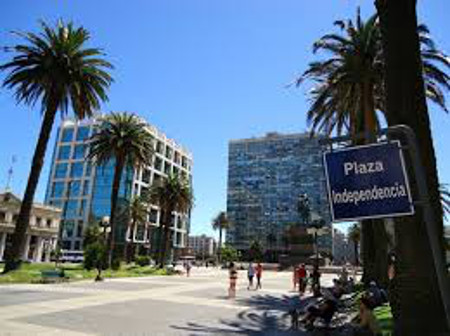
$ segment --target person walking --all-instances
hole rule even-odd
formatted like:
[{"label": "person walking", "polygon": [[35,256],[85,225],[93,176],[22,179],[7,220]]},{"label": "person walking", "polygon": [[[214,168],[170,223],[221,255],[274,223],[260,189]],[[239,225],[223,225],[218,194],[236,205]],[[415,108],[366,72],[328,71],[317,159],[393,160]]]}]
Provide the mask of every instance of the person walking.
[{"label": "person walking", "polygon": [[302,295],[304,294],[306,287],[306,282],[307,274],[305,264],[302,264],[298,269],[298,280],[299,294]]},{"label": "person walking", "polygon": [[230,262],[229,267],[229,291],[228,289],[229,298],[235,298],[236,296],[236,286],[238,275],[238,273],[235,264],[232,262]]},{"label": "person walking", "polygon": [[248,268],[248,273],[247,271],[248,277],[248,285],[247,289],[249,290],[253,288],[253,281],[255,273],[255,269],[252,263],[253,262],[250,262]]},{"label": "person walking", "polygon": [[190,277],[190,273],[192,265],[191,265],[190,261],[187,261],[186,264],[186,276],[189,277]]},{"label": "person walking", "polygon": [[262,273],[263,269],[261,263],[258,263],[256,267],[256,271],[257,283],[256,289],[262,289],[261,279],[262,277]]}]

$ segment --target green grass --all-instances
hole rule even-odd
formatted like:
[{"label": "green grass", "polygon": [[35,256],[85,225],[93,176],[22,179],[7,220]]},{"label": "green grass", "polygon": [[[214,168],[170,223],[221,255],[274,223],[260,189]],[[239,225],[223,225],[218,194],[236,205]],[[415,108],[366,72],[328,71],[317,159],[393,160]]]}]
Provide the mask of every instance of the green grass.
[{"label": "green grass", "polygon": [[[23,283],[37,283],[41,281],[41,271],[46,270],[55,270],[55,263],[44,263],[34,264],[24,263],[20,269],[9,273],[5,275],[0,275],[0,284]],[[107,278],[134,277],[138,277],[156,275],[169,275],[173,273],[164,269],[158,269],[148,266],[122,265],[119,270],[106,270],[102,272],[102,277]],[[65,274],[69,279],[69,281],[74,281],[88,279],[94,279],[97,273],[96,270],[84,270],[81,264],[59,264],[60,268],[64,270]],[[1,271],[4,265],[0,264],[0,269]]]},{"label": "green grass", "polygon": [[389,304],[385,304],[384,306],[378,307],[374,310],[374,314],[379,324],[382,331],[382,335],[385,336],[391,336],[393,333],[393,318],[391,310]]}]

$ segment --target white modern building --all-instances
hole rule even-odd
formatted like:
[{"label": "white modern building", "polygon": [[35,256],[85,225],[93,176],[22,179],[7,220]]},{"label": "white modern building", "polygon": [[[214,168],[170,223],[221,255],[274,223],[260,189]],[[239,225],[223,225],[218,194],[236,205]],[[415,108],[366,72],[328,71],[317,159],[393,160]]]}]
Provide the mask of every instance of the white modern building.
[{"label": "white modern building", "polygon": [[[51,206],[35,203],[32,207],[29,226],[27,232],[26,239],[26,243],[22,260],[34,262],[50,261],[50,253],[56,246],[58,236],[61,214],[61,210]],[[21,204],[21,200],[11,192],[7,191],[0,194],[0,260],[4,260],[4,254],[6,247],[12,243],[12,237],[15,227],[15,223],[19,213]]]},{"label": "white modern building", "polygon": [[214,238],[207,236],[203,234],[204,235],[194,236],[189,236],[189,242],[188,246],[197,257],[207,258],[210,257],[214,256],[216,251],[216,243],[214,239]]},{"label": "white modern building", "polygon": [[[89,139],[95,128],[99,126],[101,116],[92,119],[80,121],[71,119],[63,121],[58,131],[46,195],[46,204],[52,205],[62,209],[62,248],[66,250],[82,250],[82,244],[83,230],[89,223],[98,222],[101,218],[110,214],[110,200],[114,166],[113,162],[97,167],[86,159]],[[155,153],[152,165],[141,169],[128,168],[123,173],[119,194],[119,205],[127,202],[135,195],[142,195],[148,192],[153,183],[166,177],[170,174],[178,174],[188,179],[192,184],[192,171],[193,159],[192,155],[187,149],[168,137],[154,126],[147,124],[147,130],[154,138]],[[160,225],[160,212],[157,206],[150,205],[148,220],[142,227],[138,227],[133,234],[133,241],[142,244],[146,247],[150,247],[152,240],[158,235],[152,235],[152,231]],[[190,214],[178,214],[173,214],[172,227],[173,247],[182,249],[186,246],[190,223]]]}]

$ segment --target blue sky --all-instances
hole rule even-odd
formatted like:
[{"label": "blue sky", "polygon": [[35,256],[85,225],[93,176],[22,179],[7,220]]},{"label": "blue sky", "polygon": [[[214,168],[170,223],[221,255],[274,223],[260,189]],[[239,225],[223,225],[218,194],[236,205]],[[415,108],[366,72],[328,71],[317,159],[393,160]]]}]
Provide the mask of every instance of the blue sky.
[{"label": "blue sky", "polygon": [[[231,139],[259,136],[269,131],[297,132],[306,130],[305,115],[308,105],[304,89],[285,88],[288,83],[306,68],[308,62],[314,60],[310,49],[314,40],[333,29],[332,22],[338,19],[354,17],[357,5],[361,6],[363,17],[373,13],[373,0],[270,1],[266,0],[164,0],[93,1],[3,0],[0,15],[0,46],[10,45],[18,41],[10,35],[11,30],[37,30],[39,19],[56,21],[59,17],[85,26],[92,34],[92,45],[102,47],[115,67],[113,74],[115,81],[110,90],[110,101],[103,106],[103,111],[129,111],[137,113],[191,150],[194,156],[194,182],[196,205],[193,211],[192,233],[212,233],[210,226],[211,218],[226,206],[227,143]],[[12,155],[18,157],[14,169],[13,190],[21,195],[24,189],[40,123],[40,106],[31,107],[15,104],[12,93],[0,88],[0,189],[4,188]],[[427,23],[438,45],[449,54],[450,48],[448,17],[450,1],[419,1],[419,21]],[[450,183],[450,159],[446,156],[449,140],[450,116],[430,105],[433,131],[441,181]],[[43,200],[51,154],[54,144],[53,133],[36,197]],[[0,52],[0,64],[10,56]]]}]

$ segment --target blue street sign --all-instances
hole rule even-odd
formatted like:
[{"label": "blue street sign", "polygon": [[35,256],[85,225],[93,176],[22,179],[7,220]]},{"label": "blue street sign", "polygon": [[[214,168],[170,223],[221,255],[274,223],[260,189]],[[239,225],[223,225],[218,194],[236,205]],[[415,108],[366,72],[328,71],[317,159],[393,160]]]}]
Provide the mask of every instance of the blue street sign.
[{"label": "blue street sign", "polygon": [[325,170],[327,182],[329,202],[333,221],[345,221],[410,215],[414,214],[414,210],[402,153],[399,141],[393,141],[353,147],[326,152],[324,156]]}]

